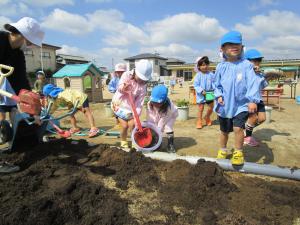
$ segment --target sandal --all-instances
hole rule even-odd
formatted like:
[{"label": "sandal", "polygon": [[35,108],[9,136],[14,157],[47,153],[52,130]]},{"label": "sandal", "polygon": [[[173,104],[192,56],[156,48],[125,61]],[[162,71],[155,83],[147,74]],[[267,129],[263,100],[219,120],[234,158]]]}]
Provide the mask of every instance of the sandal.
[{"label": "sandal", "polygon": [[82,130],[79,128],[72,128],[69,130],[71,134],[74,134],[79,132]]},{"label": "sandal", "polygon": [[92,137],[93,137],[97,136],[99,132],[99,129],[97,128],[92,128],[94,129],[90,129],[89,134],[90,139]]}]

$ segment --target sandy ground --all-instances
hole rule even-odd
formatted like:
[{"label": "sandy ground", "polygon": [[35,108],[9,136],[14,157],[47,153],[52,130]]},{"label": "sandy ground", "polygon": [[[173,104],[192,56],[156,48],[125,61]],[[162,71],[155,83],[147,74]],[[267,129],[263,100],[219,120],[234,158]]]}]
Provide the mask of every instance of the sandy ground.
[{"label": "sandy ground", "polygon": [[[293,166],[300,167],[300,153],[299,149],[300,139],[300,105],[296,104],[294,99],[290,99],[290,86],[284,86],[284,94],[281,101],[282,105],[281,111],[274,109],[271,116],[271,123],[265,123],[255,129],[254,135],[260,142],[260,147],[245,147],[245,157],[246,161],[251,162],[270,164],[293,167]],[[216,157],[219,144],[219,126],[217,121],[214,121],[213,126],[204,128],[200,130],[195,128],[197,116],[197,105],[191,105],[189,112],[190,118],[186,121],[177,121],[174,128],[175,132],[175,145],[177,150],[177,154],[182,155],[192,155],[212,157]],[[104,103],[91,104],[95,118],[97,126],[102,129],[112,131],[118,131],[114,117],[107,117],[105,114]],[[169,96],[172,100],[181,99],[189,99],[188,83],[186,83],[182,89],[178,84],[175,88],[175,93]],[[121,139],[101,135],[95,138],[88,140],[95,143],[105,143],[118,146]],[[81,127],[87,128],[87,124],[83,114],[79,112],[76,116]],[[104,98],[108,103],[112,97],[105,87],[104,94]],[[61,126],[69,127],[69,120],[66,119],[61,122]],[[228,148],[233,147],[233,135],[231,133]],[[166,140],[164,140],[161,150],[164,151],[166,144]],[[296,96],[300,94],[300,87],[299,84]],[[142,118],[145,119],[145,109]],[[216,115],[211,116],[216,120]],[[79,138],[86,138],[84,137],[76,137]]]}]

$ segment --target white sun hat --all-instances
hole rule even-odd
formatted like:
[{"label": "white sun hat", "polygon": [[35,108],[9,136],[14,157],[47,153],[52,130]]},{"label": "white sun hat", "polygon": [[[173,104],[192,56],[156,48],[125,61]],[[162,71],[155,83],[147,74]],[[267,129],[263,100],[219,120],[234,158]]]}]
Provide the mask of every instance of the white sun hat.
[{"label": "white sun hat", "polygon": [[41,28],[37,21],[35,19],[28,17],[23,17],[23,18],[16,22],[16,23],[6,24],[5,23],[4,28],[9,31],[13,30],[11,29],[13,28],[17,29],[27,40],[36,45],[41,47],[43,38],[44,38],[44,32]]},{"label": "white sun hat", "polygon": [[135,72],[138,77],[143,80],[146,81],[150,80],[152,75],[152,65],[150,61],[148,60],[143,59],[135,63]]},{"label": "white sun hat", "polygon": [[118,72],[125,72],[126,70],[126,64],[122,63],[119,63],[115,65],[115,71]]}]

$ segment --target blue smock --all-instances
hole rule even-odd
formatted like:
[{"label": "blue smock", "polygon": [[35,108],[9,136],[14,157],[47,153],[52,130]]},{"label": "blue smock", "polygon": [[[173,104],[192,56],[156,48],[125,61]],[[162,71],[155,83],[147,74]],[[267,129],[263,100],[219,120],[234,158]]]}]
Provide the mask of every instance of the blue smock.
[{"label": "blue smock", "polygon": [[204,103],[206,102],[205,97],[202,93],[203,89],[205,92],[209,91],[213,91],[214,89],[213,84],[215,75],[211,72],[209,72],[205,74],[201,72],[198,72],[194,80],[194,88],[196,92],[196,100],[197,104]]},{"label": "blue smock", "polygon": [[120,78],[116,76],[114,76],[111,80],[108,85],[108,88],[109,92],[114,93],[115,93],[118,87],[119,82],[120,80]]},{"label": "blue smock", "polygon": [[[0,105],[11,106],[16,106],[17,103],[12,99],[5,96],[0,95]],[[14,95],[16,95],[15,92],[11,86],[9,81],[5,78],[4,77],[3,82],[1,86],[1,89]]]},{"label": "blue smock", "polygon": [[260,102],[260,83],[257,82],[256,75],[253,69],[253,65],[248,60],[242,59],[235,62],[229,62],[225,61],[218,64],[216,69],[215,76],[215,90],[214,92],[216,101],[218,97],[222,97],[224,105],[216,104],[215,105],[214,109],[219,116],[225,118],[232,118],[236,116],[242,112],[248,111],[248,104],[251,103],[256,103],[256,104]]},{"label": "blue smock", "polygon": [[261,91],[266,87],[269,85],[268,84],[267,80],[266,80],[264,75],[261,73],[256,73],[256,77],[257,81],[259,84],[259,89],[260,87],[259,91],[260,97],[260,101],[262,101],[263,100],[261,95]]}]

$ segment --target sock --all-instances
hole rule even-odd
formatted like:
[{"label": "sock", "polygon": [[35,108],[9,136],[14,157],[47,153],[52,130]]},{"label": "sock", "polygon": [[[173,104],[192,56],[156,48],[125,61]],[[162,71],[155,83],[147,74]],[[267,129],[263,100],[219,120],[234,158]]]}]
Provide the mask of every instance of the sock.
[{"label": "sock", "polygon": [[174,132],[165,133],[167,134],[168,141],[168,145],[171,145],[169,144],[174,145]]},{"label": "sock", "polygon": [[246,137],[252,136],[252,133],[255,126],[249,125],[251,124],[246,123],[245,125],[245,129]]}]

